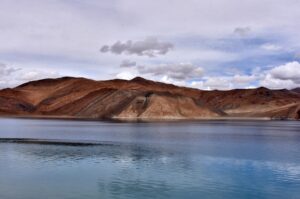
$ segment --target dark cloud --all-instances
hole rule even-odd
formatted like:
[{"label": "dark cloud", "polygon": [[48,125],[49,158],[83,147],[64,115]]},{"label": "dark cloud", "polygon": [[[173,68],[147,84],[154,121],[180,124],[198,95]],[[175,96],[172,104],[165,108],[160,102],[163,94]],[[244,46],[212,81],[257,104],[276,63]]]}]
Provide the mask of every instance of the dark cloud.
[{"label": "dark cloud", "polygon": [[116,54],[121,54],[123,53],[131,55],[134,54],[139,56],[143,56],[154,57],[157,55],[163,55],[167,53],[174,47],[172,43],[168,42],[162,42],[157,39],[157,38],[153,37],[149,37],[142,41],[135,41],[127,40],[129,41],[123,43],[119,41],[110,46],[106,45],[102,46],[103,47],[99,50],[103,53],[110,52]]},{"label": "dark cloud", "polygon": [[236,29],[235,27],[234,33],[239,35],[240,36],[244,36],[251,32],[251,31],[250,27],[237,27]]},{"label": "dark cloud", "polygon": [[202,77],[203,73],[203,69],[199,67],[192,64],[186,63],[180,63],[178,64],[166,64],[155,66],[139,66],[137,67],[138,71],[141,75],[145,75],[162,76],[167,76],[170,78],[177,80],[185,80]]},{"label": "dark cloud", "polygon": [[132,67],[136,66],[136,62],[128,60],[123,60],[121,64],[120,63],[120,67]]},{"label": "dark cloud", "polygon": [[103,47],[99,50],[103,53],[105,53],[109,51],[109,46],[107,45],[106,45],[102,46]]}]

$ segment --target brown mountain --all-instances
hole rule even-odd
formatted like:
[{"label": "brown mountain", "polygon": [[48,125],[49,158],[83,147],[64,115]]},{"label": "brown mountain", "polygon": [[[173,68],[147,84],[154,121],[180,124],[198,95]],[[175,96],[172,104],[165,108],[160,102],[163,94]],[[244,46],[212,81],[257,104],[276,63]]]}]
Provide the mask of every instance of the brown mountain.
[{"label": "brown mountain", "polygon": [[129,81],[119,79],[104,81],[96,81],[83,78],[64,77],[56,79],[45,79],[26,83],[12,89],[6,89],[0,90],[0,115],[11,116],[46,117],[81,118],[91,118],[100,119],[107,118],[130,119],[196,119],[227,118],[236,117],[240,118],[247,117],[263,117],[279,119],[300,119],[300,93],[293,90],[271,90],[266,88],[248,89],[239,89],[227,91],[205,91],[156,82],[137,77]]}]

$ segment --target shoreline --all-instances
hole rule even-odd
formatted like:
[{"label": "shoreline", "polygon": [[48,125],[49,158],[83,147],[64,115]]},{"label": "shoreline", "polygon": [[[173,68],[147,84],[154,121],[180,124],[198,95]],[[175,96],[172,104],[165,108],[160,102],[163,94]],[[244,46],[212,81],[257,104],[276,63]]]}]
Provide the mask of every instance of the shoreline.
[{"label": "shoreline", "polygon": [[35,115],[0,115],[0,118],[9,119],[9,118],[22,119],[28,119],[49,120],[60,120],[81,121],[95,121],[116,122],[134,123],[143,122],[174,122],[203,121],[299,121],[295,119],[292,119],[288,118],[286,119],[277,119],[266,117],[229,117],[231,116],[223,117],[199,117],[193,118],[177,117],[173,117],[151,118],[135,118],[124,117],[102,118],[91,118],[81,117],[61,116],[57,116]]}]

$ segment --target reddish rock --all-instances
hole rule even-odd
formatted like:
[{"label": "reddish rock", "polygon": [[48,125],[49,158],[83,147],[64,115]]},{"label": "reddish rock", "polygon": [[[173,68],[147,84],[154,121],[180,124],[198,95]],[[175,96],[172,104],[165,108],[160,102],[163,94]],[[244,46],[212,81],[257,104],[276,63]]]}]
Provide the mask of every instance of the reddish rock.
[{"label": "reddish rock", "polygon": [[238,89],[227,91],[205,91],[152,81],[137,77],[129,81],[119,79],[103,81],[96,81],[83,78],[64,77],[56,79],[47,79],[29,82],[21,85],[13,89],[6,89],[0,90],[0,115],[44,116],[58,117],[89,118],[155,119],[196,119],[224,117],[265,117],[279,119],[300,119],[300,96],[299,89],[289,90],[271,90],[263,87],[255,89]]}]

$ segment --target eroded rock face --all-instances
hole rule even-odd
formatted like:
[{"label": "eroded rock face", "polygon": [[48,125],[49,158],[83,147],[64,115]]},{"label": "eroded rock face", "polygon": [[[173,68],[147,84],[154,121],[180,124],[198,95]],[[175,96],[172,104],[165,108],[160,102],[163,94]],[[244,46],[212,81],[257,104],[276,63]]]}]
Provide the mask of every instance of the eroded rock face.
[{"label": "eroded rock face", "polygon": [[5,89],[0,91],[0,115],[43,116],[89,118],[127,118],[132,119],[136,118],[147,119],[193,119],[222,117],[226,116],[233,117],[266,117],[278,119],[299,119],[300,101],[300,94],[297,89],[291,90],[271,90],[266,88],[248,89],[239,89],[227,91],[204,91],[151,81],[138,77],[130,81],[122,80],[97,81],[81,78],[63,77],[65,78],[39,80],[27,83],[13,89]]},{"label": "eroded rock face", "polygon": [[290,113],[289,118],[294,118],[298,120],[300,120],[300,105],[293,107],[290,111]]},{"label": "eroded rock face", "polygon": [[142,118],[149,119],[162,118],[166,119],[197,118],[207,118],[218,117],[219,114],[205,107],[198,106],[192,98],[183,96],[176,96],[161,94],[154,94],[148,97],[144,96],[139,96],[134,99],[131,104],[127,107],[119,114],[114,116],[117,118]]}]

